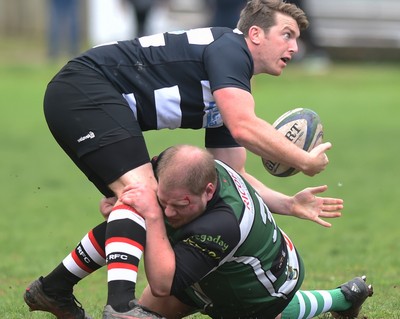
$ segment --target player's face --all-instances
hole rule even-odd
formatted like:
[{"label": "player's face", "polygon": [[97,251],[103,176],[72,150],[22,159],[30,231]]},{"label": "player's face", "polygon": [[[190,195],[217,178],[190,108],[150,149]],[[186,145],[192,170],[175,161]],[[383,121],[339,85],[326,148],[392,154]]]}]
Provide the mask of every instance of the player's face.
[{"label": "player's face", "polygon": [[258,59],[255,60],[257,73],[265,73],[277,76],[281,74],[283,70],[296,52],[298,52],[298,47],[297,40],[300,35],[300,31],[296,21],[290,16],[278,13],[276,15],[276,24],[267,31],[261,39],[260,44],[257,49]]},{"label": "player's face", "polygon": [[209,184],[201,195],[197,195],[191,194],[187,189],[164,189],[160,182],[157,193],[159,202],[170,225],[174,228],[178,228],[189,223],[201,215],[206,209],[207,203],[212,196],[213,190],[210,194]]}]

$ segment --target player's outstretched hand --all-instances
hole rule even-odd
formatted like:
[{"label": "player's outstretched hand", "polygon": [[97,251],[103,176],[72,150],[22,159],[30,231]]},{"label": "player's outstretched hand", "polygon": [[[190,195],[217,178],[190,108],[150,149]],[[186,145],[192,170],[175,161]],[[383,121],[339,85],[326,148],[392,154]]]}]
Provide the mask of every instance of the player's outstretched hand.
[{"label": "player's outstretched hand", "polygon": [[322,186],[314,187],[310,187],[303,190],[299,192],[292,197],[293,201],[291,212],[291,215],[299,218],[313,221],[325,227],[330,227],[333,225],[320,218],[335,218],[341,216],[341,211],[343,208],[343,200],[338,198],[321,197],[317,196],[320,193],[325,192],[328,188],[326,184]]}]

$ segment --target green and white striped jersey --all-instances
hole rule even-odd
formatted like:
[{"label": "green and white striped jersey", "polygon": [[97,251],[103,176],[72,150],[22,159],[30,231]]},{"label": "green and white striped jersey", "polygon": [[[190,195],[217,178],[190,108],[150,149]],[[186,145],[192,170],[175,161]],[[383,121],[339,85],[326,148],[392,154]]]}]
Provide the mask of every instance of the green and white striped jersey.
[{"label": "green and white striped jersey", "polygon": [[217,192],[209,203],[205,213],[192,222],[178,230],[171,230],[169,234],[176,254],[177,266],[172,292],[183,299],[180,290],[184,290],[191,302],[214,318],[260,317],[259,314],[280,313],[301,285],[304,275],[303,264],[290,239],[278,228],[270,211],[256,191],[234,170],[220,161],[215,161],[219,178]]}]

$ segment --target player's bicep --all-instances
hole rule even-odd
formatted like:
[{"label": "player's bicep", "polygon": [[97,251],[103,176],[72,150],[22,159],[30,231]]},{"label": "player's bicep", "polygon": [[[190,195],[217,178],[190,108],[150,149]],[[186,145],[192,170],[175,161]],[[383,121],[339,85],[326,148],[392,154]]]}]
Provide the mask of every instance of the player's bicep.
[{"label": "player's bicep", "polygon": [[212,92],[217,106],[221,114],[224,123],[232,133],[232,132],[241,122],[250,120],[255,117],[255,104],[254,99],[250,92],[237,88],[223,88]]},{"label": "player's bicep", "polygon": [[[235,88],[223,88],[213,92],[214,99],[222,116],[224,123],[227,124],[227,120],[232,118],[237,119],[241,119],[243,116],[246,117],[250,115],[254,116],[254,112],[255,104],[254,99],[250,92],[241,89]],[[229,129],[231,126],[227,125]]]}]

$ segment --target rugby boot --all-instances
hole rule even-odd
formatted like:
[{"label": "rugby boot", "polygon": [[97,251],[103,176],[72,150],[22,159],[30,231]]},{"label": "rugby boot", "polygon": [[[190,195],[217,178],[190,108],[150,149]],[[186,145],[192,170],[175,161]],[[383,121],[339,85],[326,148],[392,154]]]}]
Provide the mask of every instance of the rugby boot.
[{"label": "rugby boot", "polygon": [[352,305],[349,309],[342,311],[331,312],[332,316],[337,319],[352,319],[357,318],[363,304],[367,298],[373,296],[373,289],[372,285],[366,285],[366,276],[361,277],[357,277],[353,279],[348,282],[341,285],[339,287],[344,295],[346,300],[352,303]]},{"label": "rugby boot", "polygon": [[49,296],[44,292],[43,288],[42,277],[40,278],[32,282],[26,289],[23,297],[24,297],[25,302],[29,307],[31,311],[43,311],[52,313],[56,318],[61,319],[93,319],[87,315],[81,305],[74,296],[73,294],[66,296]]},{"label": "rugby boot", "polygon": [[139,305],[136,300],[132,300],[128,303],[131,309],[125,312],[118,312],[113,309],[110,305],[106,305],[103,312],[103,319],[159,319],[167,319],[160,315],[144,307]]}]

